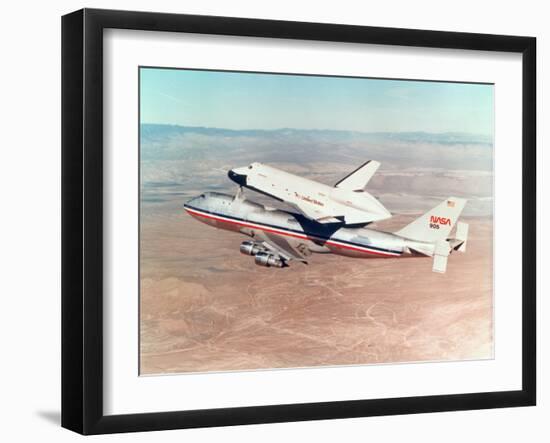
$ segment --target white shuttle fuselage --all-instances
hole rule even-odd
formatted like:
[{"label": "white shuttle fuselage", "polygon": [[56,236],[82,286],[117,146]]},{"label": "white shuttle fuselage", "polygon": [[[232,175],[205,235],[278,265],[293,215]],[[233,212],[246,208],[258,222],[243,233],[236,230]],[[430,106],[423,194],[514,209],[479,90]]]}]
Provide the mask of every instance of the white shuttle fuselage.
[{"label": "white shuttle fuselage", "polygon": [[305,216],[320,223],[334,223],[338,222],[348,225],[361,225],[390,218],[391,214],[378,200],[363,189],[378,168],[379,162],[369,161],[345,178],[339,181],[334,187],[301,177],[261,163],[253,163],[248,166],[232,169],[228,174],[229,178],[240,185],[269,196],[292,206]]}]

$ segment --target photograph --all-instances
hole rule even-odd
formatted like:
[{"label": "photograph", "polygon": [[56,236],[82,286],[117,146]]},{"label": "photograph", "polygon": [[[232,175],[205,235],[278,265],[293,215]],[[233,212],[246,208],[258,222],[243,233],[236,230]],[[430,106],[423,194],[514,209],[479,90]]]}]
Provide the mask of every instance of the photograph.
[{"label": "photograph", "polygon": [[493,228],[494,84],[482,83],[316,75],[297,73],[244,72],[149,66],[138,67],[139,80],[139,296],[139,370],[141,376],[212,372],[475,360],[494,359]]}]

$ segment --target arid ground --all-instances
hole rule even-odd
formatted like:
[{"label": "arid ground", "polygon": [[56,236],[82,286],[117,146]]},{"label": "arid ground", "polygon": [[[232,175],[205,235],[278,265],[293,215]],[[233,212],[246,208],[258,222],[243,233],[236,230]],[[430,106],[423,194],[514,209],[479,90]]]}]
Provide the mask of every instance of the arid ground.
[{"label": "arid ground", "polygon": [[[493,358],[492,218],[468,217],[462,219],[470,223],[468,249],[465,254],[451,254],[446,275],[431,272],[431,258],[385,259],[355,259],[332,255],[313,255],[308,266],[295,262],[289,268],[279,269],[257,267],[252,258],[239,254],[238,247],[244,236],[206,226],[187,215],[182,209],[183,198],[142,204],[140,325],[141,373],[148,374],[300,367],[327,365],[349,365],[398,362]],[[391,232],[414,218],[407,215],[376,225]]]}]

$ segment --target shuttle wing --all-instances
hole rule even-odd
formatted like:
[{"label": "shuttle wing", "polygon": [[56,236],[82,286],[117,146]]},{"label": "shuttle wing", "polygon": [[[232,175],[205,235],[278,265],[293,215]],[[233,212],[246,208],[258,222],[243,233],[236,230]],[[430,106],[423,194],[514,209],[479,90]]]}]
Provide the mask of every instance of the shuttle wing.
[{"label": "shuttle wing", "polygon": [[370,223],[376,221],[385,219],[392,215],[383,209],[377,212],[363,209],[357,209],[349,205],[333,202],[326,208],[313,208],[309,205],[299,202],[293,204],[300,212],[308,218],[322,224],[333,223],[343,223],[349,225]]},{"label": "shuttle wing", "polygon": [[361,190],[366,186],[372,177],[376,172],[380,166],[379,162],[373,160],[369,160],[362,165],[358,168],[335,184],[335,187],[352,191],[356,191]]},{"label": "shuttle wing", "polygon": [[323,210],[313,206],[314,205],[303,204],[300,202],[296,202],[292,203],[288,202],[287,203],[294,207],[305,216],[310,219],[318,222],[323,224],[328,223],[342,223],[343,219],[336,218],[334,213],[330,212],[323,211]]}]

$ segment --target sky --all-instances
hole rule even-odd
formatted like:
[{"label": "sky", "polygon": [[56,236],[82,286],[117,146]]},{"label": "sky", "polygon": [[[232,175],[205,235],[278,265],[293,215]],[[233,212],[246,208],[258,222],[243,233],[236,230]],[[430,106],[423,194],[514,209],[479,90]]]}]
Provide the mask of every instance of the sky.
[{"label": "sky", "polygon": [[437,133],[462,132],[492,136],[494,114],[493,99],[494,85],[420,81],[250,73],[152,68],[140,68],[140,123],[174,124],[184,126],[197,126],[233,129],[278,129],[283,128],[349,130],[365,132],[398,132],[421,131]]}]

